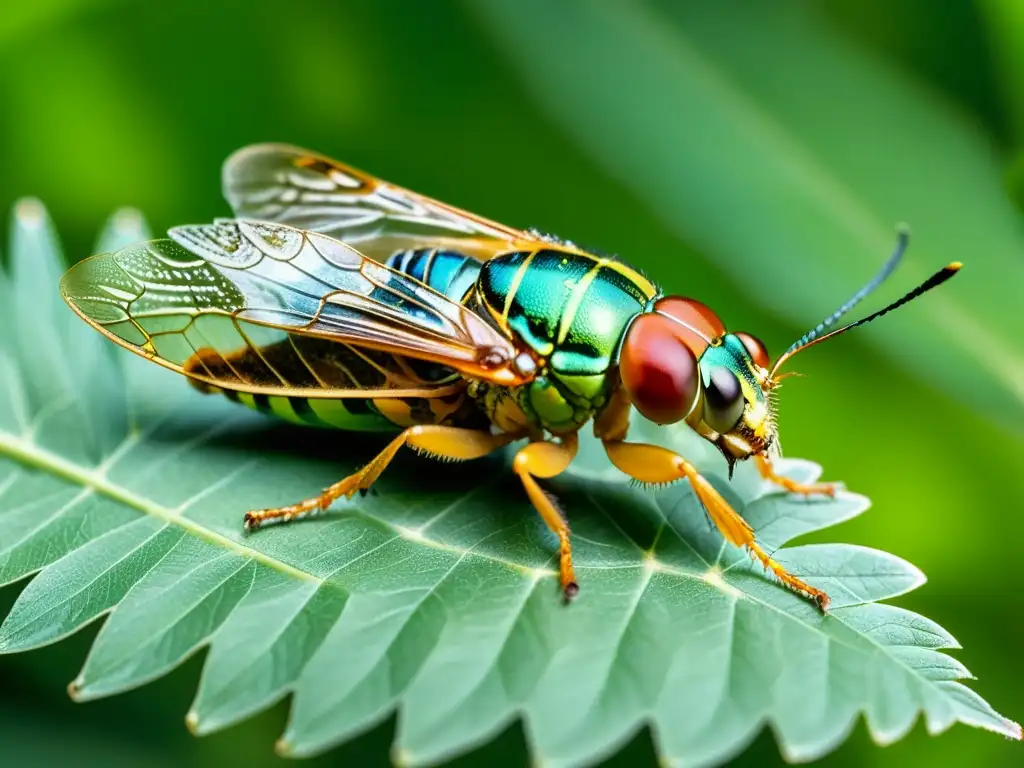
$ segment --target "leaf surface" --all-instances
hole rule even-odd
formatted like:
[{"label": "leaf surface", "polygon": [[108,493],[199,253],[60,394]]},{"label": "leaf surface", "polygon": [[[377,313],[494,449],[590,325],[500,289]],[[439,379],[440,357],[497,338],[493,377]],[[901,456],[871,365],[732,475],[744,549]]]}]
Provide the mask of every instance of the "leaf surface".
[{"label": "leaf surface", "polygon": [[[58,248],[42,206],[25,201],[14,218],[12,276],[0,282],[0,294],[17,298],[0,306],[0,374],[0,583],[34,575],[0,628],[0,652],[13,653],[52,643],[109,613],[70,691],[83,701],[139,686],[171,670],[202,647],[210,648],[187,725],[199,734],[225,728],[292,694],[292,713],[279,747],[291,756],[319,753],[401,710],[394,757],[404,764],[434,763],[488,740],[521,716],[536,760],[555,765],[589,763],[613,751],[646,724],[653,726],[657,750],[667,763],[718,763],[739,752],[767,723],[775,729],[784,756],[807,761],[836,747],[863,712],[872,735],[882,743],[898,739],[922,716],[933,733],[962,721],[1019,739],[1021,730],[959,682],[968,670],[941,651],[958,646],[946,631],[921,616],[880,602],[920,586],[923,574],[895,555],[843,544],[786,547],[775,555],[796,573],[831,592],[835,608],[828,617],[771,581],[741,553],[722,543],[685,483],[653,493],[632,488],[608,468],[599,446],[587,439],[572,473],[549,484],[571,515],[582,593],[569,608],[558,597],[551,539],[500,457],[465,466],[439,466],[405,455],[382,478],[378,492],[316,520],[243,535],[243,510],[302,498],[365,461],[382,444],[365,437],[286,427],[194,391],[175,375],[118,350],[73,318],[57,297]],[[738,505],[771,547],[862,513],[868,501],[845,491],[828,501],[788,497],[763,484],[745,465],[730,484],[714,449],[685,430],[637,430],[685,452]],[[103,251],[147,236],[140,219],[123,213],[104,234]],[[821,470],[810,462],[790,460],[783,465],[789,475],[811,481]],[[32,307],[33,344],[19,327]]]}]

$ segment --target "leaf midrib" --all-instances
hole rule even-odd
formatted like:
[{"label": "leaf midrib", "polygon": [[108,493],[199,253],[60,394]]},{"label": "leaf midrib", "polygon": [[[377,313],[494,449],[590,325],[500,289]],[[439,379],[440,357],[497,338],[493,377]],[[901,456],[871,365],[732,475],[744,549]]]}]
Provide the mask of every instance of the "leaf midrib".
[{"label": "leaf midrib", "polygon": [[[174,525],[203,540],[241,556],[247,557],[286,575],[319,585],[328,580],[259,551],[210,529],[172,509],[137,493],[111,480],[106,473],[113,464],[109,459],[118,455],[123,449],[117,448],[99,468],[85,467],[34,443],[30,437],[18,436],[0,429],[0,456],[7,456],[23,465],[40,469],[84,488],[105,496],[170,525]],[[531,566],[470,548],[455,546],[425,536],[421,529],[411,529],[397,525],[361,509],[351,509],[349,513],[389,528],[399,537],[433,549],[490,560],[520,573],[552,576],[556,573],[548,568]],[[140,439],[141,432],[133,427],[122,442],[122,446]]]},{"label": "leaf midrib", "polygon": [[[211,530],[167,507],[134,492],[111,480],[104,472],[82,466],[64,457],[8,432],[0,430],[0,455],[5,455],[26,466],[37,468],[72,483],[92,490],[116,501],[168,524],[180,527],[190,534],[221,548],[253,560],[294,578],[309,582],[322,583],[322,579],[301,569],[238,542],[228,537]],[[134,439],[131,433],[127,439]]]}]

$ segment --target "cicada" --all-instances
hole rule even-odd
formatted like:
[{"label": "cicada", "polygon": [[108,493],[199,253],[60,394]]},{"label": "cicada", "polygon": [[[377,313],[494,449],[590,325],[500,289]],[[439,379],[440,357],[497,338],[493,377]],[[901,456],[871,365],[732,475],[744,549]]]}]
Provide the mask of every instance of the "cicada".
[{"label": "cicada", "polygon": [[854,323],[836,328],[836,321],[892,273],[906,246],[905,234],[882,270],[847,302],[773,361],[756,336],[727,330],[718,315],[696,298],[664,295],[657,285],[627,263],[533,231],[511,228],[399,187],[312,152],[282,145],[258,145],[238,151],[225,164],[222,182],[236,218],[173,228],[168,237],[85,259],[63,276],[62,296],[83,319],[117,343],[189,378],[196,387],[296,423],[347,430],[392,432],[397,434],[365,467],[302,502],[245,513],[246,529],[318,514],[340,499],[368,490],[404,446],[447,461],[479,458],[524,439],[511,464],[533,506],[558,540],[560,584],[567,599],[578,593],[568,520],[539,482],[566,471],[577,452],[579,431],[590,422],[612,465],[641,483],[658,485],[686,479],[725,540],[748,551],[785,585],[826,608],[829,596],[787,571],[760,546],[752,529],[687,458],[661,446],[628,441],[631,409],[657,424],[685,423],[719,449],[729,464],[753,458],[763,477],[796,494],[834,493],[832,486],[792,482],[773,470],[777,432],[772,402],[782,364],[800,351],[872,320],[947,280],[960,266],[951,263],[893,305]]}]

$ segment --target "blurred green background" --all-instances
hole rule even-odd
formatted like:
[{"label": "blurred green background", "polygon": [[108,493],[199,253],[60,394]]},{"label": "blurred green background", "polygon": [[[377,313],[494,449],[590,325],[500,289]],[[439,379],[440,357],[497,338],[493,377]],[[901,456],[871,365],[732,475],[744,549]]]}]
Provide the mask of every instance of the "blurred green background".
[{"label": "blurred green background", "polygon": [[[774,252],[742,251],[750,264],[764,261],[765,275],[737,265],[728,242],[669,212],[686,198],[654,204],[624,169],[657,167],[647,128],[672,132],[673,125],[638,126],[634,142],[601,144],[603,121],[589,111],[574,124],[558,94],[608,96],[608,110],[621,109],[616,91],[636,89],[654,105],[676,87],[671,78],[593,82],[602,72],[561,70],[559,89],[546,90],[545,72],[525,67],[515,52],[534,19],[507,3],[240,2],[220,0],[138,3],[109,0],[36,0],[0,8],[0,211],[30,193],[46,202],[61,232],[69,260],[85,257],[104,218],[119,205],[142,208],[156,230],[228,213],[219,191],[219,164],[231,151],[249,142],[275,140],[309,146],[391,180],[514,225],[538,227],[632,260],[671,291],[696,296],[718,310],[731,327],[752,331],[777,352],[847,296],[887,255],[873,250],[852,264],[842,249],[788,255],[796,269],[781,272]],[[872,157],[870,139],[890,114],[894,87],[915,121],[908,136],[923,147],[963,133],[989,169],[975,173],[976,157],[944,156],[934,178],[914,178],[904,215],[893,197],[882,214],[907,219],[926,246],[919,265],[941,266],[926,244],[958,214],[939,200],[974,204],[964,215],[1005,228],[996,246],[965,249],[967,268],[948,294],[982,319],[958,332],[925,321],[924,301],[903,313],[908,335],[929,333],[927,354],[957,345],[1022,354],[1021,304],[986,307],[985,295],[1024,297],[1024,216],[1009,206],[1024,193],[1024,5],[1016,0],[831,0],[777,5],[800,33],[783,41],[764,20],[765,3],[732,2],[705,20],[694,3],[660,4],[642,23],[658,25],[659,46],[700,27],[705,63],[722,56],[754,73],[800,69],[792,88],[833,94],[804,120],[793,110],[786,139],[823,163],[846,156],[872,177],[865,183],[886,190],[885,164],[898,182],[907,173],[898,154]],[[940,622],[964,645],[957,655],[978,677],[976,689],[1009,718],[1024,718],[1020,686],[1024,640],[1024,575],[1014,566],[1024,475],[1020,470],[1024,370],[1007,360],[998,396],[954,386],[914,359],[921,349],[881,351],[884,322],[803,356],[795,368],[809,376],[787,384],[780,405],[786,454],[811,458],[875,503],[866,515],[824,535],[891,551],[923,568],[930,583],[899,602]],[[54,647],[0,660],[0,759],[4,764],[205,765],[280,765],[271,748],[287,716],[283,706],[222,734],[195,740],[182,722],[197,681],[201,659],[138,691],[94,704],[73,705],[63,692],[88,650],[92,630]],[[962,726],[934,740],[919,725],[902,743],[879,750],[861,726],[826,763],[840,765],[1019,765],[1020,746]],[[752,231],[745,242],[757,246],[757,216],[767,211],[800,241],[800,227],[815,227],[775,198],[759,208],[739,206],[709,177],[701,205]],[[315,764],[386,765],[392,721]],[[515,727],[497,742],[463,761],[525,765],[521,733]],[[753,202],[768,194],[777,157],[746,160]],[[833,49],[870,76],[869,86],[845,80],[827,61]],[[737,764],[779,762],[770,734],[764,734]],[[615,762],[652,757],[643,734]],[[923,275],[923,267],[897,278],[895,293]],[[572,51],[609,42],[572,36]],[[0,613],[6,612],[19,589],[0,591]],[[841,275],[843,280],[808,283],[810,274]],[[591,27],[559,20],[585,37]],[[511,12],[520,27],[502,32]]]}]

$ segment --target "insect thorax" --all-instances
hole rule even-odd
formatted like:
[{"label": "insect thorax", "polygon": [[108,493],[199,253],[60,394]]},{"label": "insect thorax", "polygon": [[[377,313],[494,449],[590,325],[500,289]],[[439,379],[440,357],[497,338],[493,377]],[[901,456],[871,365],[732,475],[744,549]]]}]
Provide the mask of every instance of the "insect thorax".
[{"label": "insect thorax", "polygon": [[496,426],[507,428],[504,423],[523,419],[555,434],[575,431],[604,407],[617,381],[617,355],[620,341],[631,320],[641,312],[656,293],[655,287],[633,269],[611,259],[553,249],[505,254],[487,261],[482,266],[469,300],[481,308],[497,325],[531,349],[541,363],[538,376],[528,384],[510,389],[479,384],[471,390]]},{"label": "insect thorax", "polygon": [[538,377],[522,387],[509,388],[475,382],[469,391],[496,427],[515,432],[533,425],[557,434],[576,430],[603,408],[617,380],[617,350],[628,323],[645,308],[657,289],[632,268],[611,259],[552,248],[529,252],[513,252],[482,262],[454,251],[435,249],[408,249],[388,257],[387,265],[412,276],[451,298],[470,304],[499,328],[530,348],[541,363]]}]

